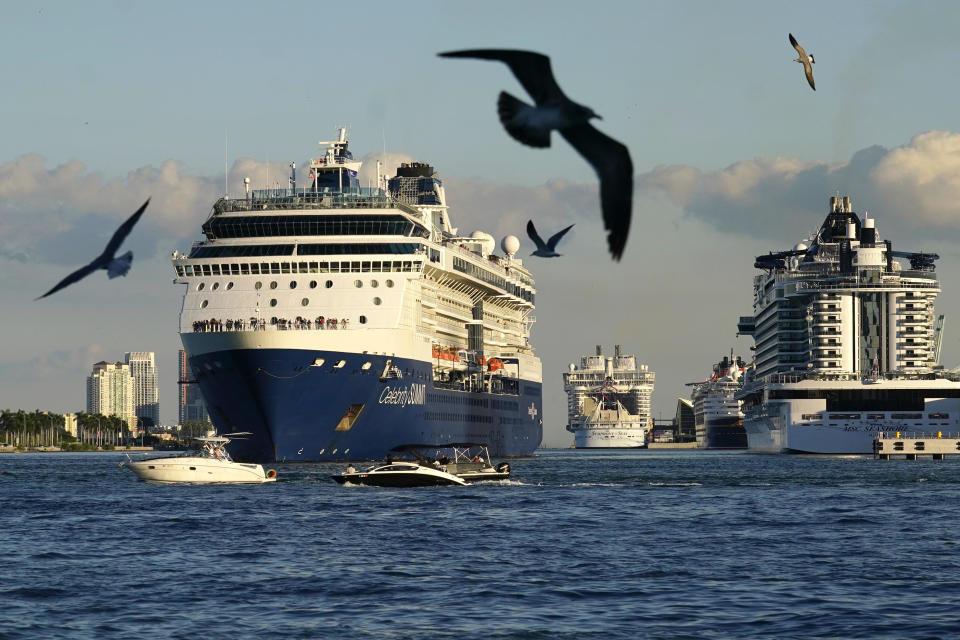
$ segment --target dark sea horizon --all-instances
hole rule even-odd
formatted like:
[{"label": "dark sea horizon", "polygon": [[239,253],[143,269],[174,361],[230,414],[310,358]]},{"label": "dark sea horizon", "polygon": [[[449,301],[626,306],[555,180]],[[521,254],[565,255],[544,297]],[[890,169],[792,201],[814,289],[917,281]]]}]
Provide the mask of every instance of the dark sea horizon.
[{"label": "dark sea horizon", "polygon": [[955,504],[960,486],[960,460],[879,461],[867,456],[756,455],[745,451],[543,449],[531,457],[511,461],[512,480],[461,487],[398,489],[340,486],[329,479],[343,464],[277,464],[278,482],[264,485],[161,485],[145,483],[118,464],[127,458],[120,452],[0,454],[0,638],[521,638],[950,638],[960,634],[960,614],[952,607],[960,582]]}]

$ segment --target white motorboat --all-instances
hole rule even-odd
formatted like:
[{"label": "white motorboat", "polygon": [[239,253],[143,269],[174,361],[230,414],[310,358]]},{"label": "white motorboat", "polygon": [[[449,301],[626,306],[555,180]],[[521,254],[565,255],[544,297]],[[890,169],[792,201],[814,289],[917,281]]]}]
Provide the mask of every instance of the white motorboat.
[{"label": "white motorboat", "polygon": [[198,448],[188,451],[185,455],[149,458],[142,460],[130,460],[120,465],[129,467],[137,476],[144,480],[162,483],[257,483],[272,482],[276,480],[276,471],[272,469],[265,472],[262,465],[234,462],[224,446],[231,440],[225,436],[208,436],[197,438]]},{"label": "white motorboat", "polygon": [[389,460],[362,471],[353,470],[352,465],[343,473],[331,476],[333,480],[340,484],[354,484],[383,487],[414,487],[456,485],[466,485],[465,480],[457,476],[434,467],[407,461],[395,461]]}]

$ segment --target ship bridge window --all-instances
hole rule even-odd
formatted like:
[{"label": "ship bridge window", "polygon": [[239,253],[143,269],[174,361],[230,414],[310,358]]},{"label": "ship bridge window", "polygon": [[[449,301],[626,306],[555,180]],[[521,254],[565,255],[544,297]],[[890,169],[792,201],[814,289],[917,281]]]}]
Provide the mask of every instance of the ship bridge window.
[{"label": "ship bridge window", "polygon": [[[222,258],[258,256],[293,255],[294,244],[284,245],[241,245],[219,246],[204,246],[195,248],[188,257],[195,258]],[[208,265],[202,265],[208,270]]]},{"label": "ship bridge window", "polygon": [[329,244],[300,244],[297,248],[298,255],[333,255],[388,254],[411,254],[426,250],[424,246],[418,243],[333,243]]},{"label": "ship bridge window", "polygon": [[400,215],[385,215],[379,214],[352,216],[328,215],[263,215],[226,217],[218,216],[204,224],[202,230],[209,239],[282,236],[306,236],[385,235],[428,238],[430,234],[427,228]]}]

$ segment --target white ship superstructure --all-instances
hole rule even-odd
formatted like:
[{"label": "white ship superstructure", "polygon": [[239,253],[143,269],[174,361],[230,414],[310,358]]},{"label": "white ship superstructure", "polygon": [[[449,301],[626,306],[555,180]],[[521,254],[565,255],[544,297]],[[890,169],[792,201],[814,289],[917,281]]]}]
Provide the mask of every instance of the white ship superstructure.
[{"label": "white ship superstructure", "polygon": [[830,203],[830,212],[817,232],[790,250],[757,257],[755,266],[764,272],[754,278],[754,315],[740,318],[739,333],[754,336],[756,366],[739,397],[743,400],[749,448],[758,450],[827,453],[870,453],[875,432],[915,431],[930,432],[960,429],[960,380],[937,366],[944,317],[935,315],[934,300],[941,291],[934,268],[936,254],[894,251],[891,241],[879,238],[874,219],[854,213],[849,197],[833,197]]},{"label": "white ship superstructure", "polygon": [[175,282],[185,286],[179,329],[193,378],[200,386],[210,418],[220,431],[251,431],[253,435],[230,442],[235,457],[254,461],[382,458],[394,445],[481,441],[497,456],[528,455],[539,445],[542,433],[541,364],[530,343],[535,291],[532,275],[515,255],[520,246],[516,236],[504,237],[500,256],[493,236],[479,231],[463,236],[450,222],[442,183],[431,165],[406,163],[375,187],[361,187],[357,175],[361,164],[349,153],[344,129],[335,141],[320,143],[323,155],[311,161],[306,186],[298,186],[293,162],[289,189],[248,190],[244,198],[218,200],[203,227],[205,238],[185,254],[174,253]]},{"label": "white ship superstructure", "polygon": [[655,375],[646,365],[638,364],[635,355],[622,355],[620,345],[615,345],[615,355],[611,357],[602,355],[602,348],[598,344],[595,356],[582,356],[579,366],[571,363],[568,372],[563,374],[564,388],[568,395],[568,430],[575,435],[575,448],[634,448],[646,446],[652,421],[651,404]]}]

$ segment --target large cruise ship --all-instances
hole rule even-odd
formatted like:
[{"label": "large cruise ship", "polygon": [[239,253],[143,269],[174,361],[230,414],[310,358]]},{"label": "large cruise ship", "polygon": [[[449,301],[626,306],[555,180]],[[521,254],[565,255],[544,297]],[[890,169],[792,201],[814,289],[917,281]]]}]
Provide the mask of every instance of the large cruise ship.
[{"label": "large cruise ship", "polygon": [[693,386],[692,399],[697,446],[706,449],[747,449],[747,441],[740,401],[735,396],[740,390],[745,369],[742,357],[733,358],[732,352],[730,357],[724,356],[720,362],[714,365],[710,379],[699,383],[689,383]]},{"label": "large cruise ship", "polygon": [[230,444],[233,457],[249,461],[313,461],[381,458],[397,445],[480,442],[496,457],[530,455],[542,438],[542,365],[528,340],[534,319],[535,284],[531,274],[515,256],[520,244],[514,235],[503,239],[499,256],[493,236],[479,231],[463,236],[451,224],[442,183],[432,167],[419,163],[403,164],[392,178],[379,178],[377,187],[361,187],[357,177],[362,163],[352,157],[344,129],[333,142],[320,142],[323,156],[310,161],[307,186],[298,186],[293,162],[289,189],[249,190],[243,199],[219,198],[202,228],[205,238],[184,254],[174,253],[175,283],[185,287],[179,329],[192,374],[203,395],[212,421],[219,432],[251,432]]},{"label": "large cruise ship", "polygon": [[646,365],[638,364],[634,355],[622,355],[620,345],[615,345],[615,356],[604,358],[601,346],[597,345],[595,356],[582,356],[579,367],[571,362],[568,372],[563,374],[564,388],[568,396],[568,421],[567,430],[574,433],[575,448],[641,448],[647,446],[651,422],[651,398],[654,388],[654,374]]},{"label": "large cruise ship", "polygon": [[854,213],[850,197],[832,197],[828,215],[816,233],[790,250],[758,256],[754,265],[764,272],[754,278],[753,316],[741,317],[738,332],[754,336],[755,366],[738,397],[743,401],[749,449],[762,451],[825,453],[870,453],[877,432],[915,432],[960,431],[960,378],[938,366],[943,317],[935,315],[934,300],[941,291],[934,268],[936,254],[895,251],[891,242],[880,238],[874,219]]}]

